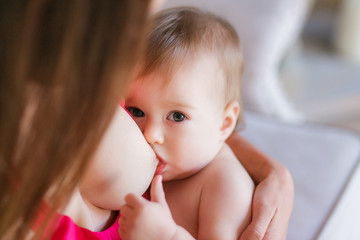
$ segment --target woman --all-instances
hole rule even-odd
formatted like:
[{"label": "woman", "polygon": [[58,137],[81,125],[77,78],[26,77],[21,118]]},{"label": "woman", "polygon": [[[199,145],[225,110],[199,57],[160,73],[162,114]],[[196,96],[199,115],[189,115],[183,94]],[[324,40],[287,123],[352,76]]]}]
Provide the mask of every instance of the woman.
[{"label": "woman", "polygon": [[[119,99],[125,95],[132,70],[141,51],[143,31],[149,10],[149,1],[139,0],[97,1],[75,0],[50,1],[37,0],[27,1],[14,0],[1,3],[0,14],[0,146],[0,238],[23,239],[28,234],[40,208],[42,201],[47,200],[53,212],[65,204],[86,168],[113,116]],[[265,233],[266,229],[282,236],[286,233],[286,228],[280,226],[282,222],[287,223],[291,210],[293,189],[291,178],[286,169],[276,162],[263,155],[242,139],[242,146],[249,154],[241,160],[254,179],[259,184],[255,191],[254,208],[253,217],[255,224],[249,226],[250,236],[257,236],[259,240]],[[290,196],[286,207],[280,207],[286,196]],[[271,219],[273,223],[268,226]]]}]

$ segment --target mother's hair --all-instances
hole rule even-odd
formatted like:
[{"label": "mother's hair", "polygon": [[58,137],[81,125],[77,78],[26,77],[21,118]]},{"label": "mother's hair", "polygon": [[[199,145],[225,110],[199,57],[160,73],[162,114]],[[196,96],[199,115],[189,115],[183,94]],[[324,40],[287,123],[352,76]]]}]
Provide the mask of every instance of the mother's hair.
[{"label": "mother's hair", "polygon": [[116,105],[124,94],[128,83],[129,76],[138,56],[149,6],[146,0],[29,0],[12,0],[0,2],[0,183],[0,238],[7,236],[16,239],[23,238],[29,231],[45,196],[49,199],[53,211],[65,203],[82,175],[114,113]]}]

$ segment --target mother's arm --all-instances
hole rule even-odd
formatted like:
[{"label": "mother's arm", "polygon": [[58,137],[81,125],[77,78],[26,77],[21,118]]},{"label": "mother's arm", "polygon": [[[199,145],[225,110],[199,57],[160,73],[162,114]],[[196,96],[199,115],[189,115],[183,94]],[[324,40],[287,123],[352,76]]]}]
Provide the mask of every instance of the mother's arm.
[{"label": "mother's arm", "polygon": [[294,187],[292,178],[288,170],[281,164],[262,152],[234,131],[227,141],[227,143],[253,179],[256,185],[253,201],[252,214],[252,220],[241,236],[239,240],[252,239],[278,239],[285,240],[287,232],[288,224],[293,205],[294,193]]}]

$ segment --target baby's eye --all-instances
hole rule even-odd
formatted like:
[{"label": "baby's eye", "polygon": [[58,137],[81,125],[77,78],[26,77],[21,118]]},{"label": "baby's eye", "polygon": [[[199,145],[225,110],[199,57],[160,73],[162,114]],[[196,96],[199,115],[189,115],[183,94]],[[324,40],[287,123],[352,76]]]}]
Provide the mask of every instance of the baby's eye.
[{"label": "baby's eye", "polygon": [[133,117],[140,118],[145,116],[144,112],[139,109],[140,108],[133,107],[129,107],[127,108],[126,108]]},{"label": "baby's eye", "polygon": [[186,120],[187,117],[183,114],[179,112],[172,112],[169,116],[168,118],[172,121],[179,122]]}]

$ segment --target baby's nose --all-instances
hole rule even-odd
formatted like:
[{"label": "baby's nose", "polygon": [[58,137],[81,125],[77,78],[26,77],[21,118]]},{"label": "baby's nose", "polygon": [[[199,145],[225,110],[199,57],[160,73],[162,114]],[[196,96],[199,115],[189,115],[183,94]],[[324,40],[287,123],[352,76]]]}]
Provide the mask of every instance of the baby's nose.
[{"label": "baby's nose", "polygon": [[164,136],[163,131],[161,124],[153,122],[154,121],[150,121],[146,123],[143,129],[143,134],[146,140],[150,145],[159,144],[163,144],[164,140]]}]

